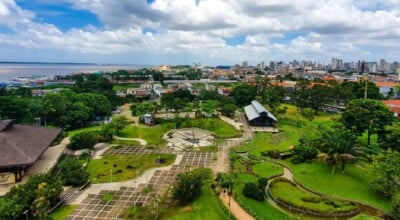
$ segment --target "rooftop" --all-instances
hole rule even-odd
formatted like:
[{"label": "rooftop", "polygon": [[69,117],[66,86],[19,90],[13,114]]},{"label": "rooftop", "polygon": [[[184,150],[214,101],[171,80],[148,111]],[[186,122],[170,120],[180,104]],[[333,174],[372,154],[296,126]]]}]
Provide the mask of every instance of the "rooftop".
[{"label": "rooftop", "polygon": [[0,168],[24,167],[28,167],[35,163],[37,160],[49,146],[61,131],[61,129],[55,128],[46,128],[38,126],[13,124],[13,120],[4,120],[0,122]]}]

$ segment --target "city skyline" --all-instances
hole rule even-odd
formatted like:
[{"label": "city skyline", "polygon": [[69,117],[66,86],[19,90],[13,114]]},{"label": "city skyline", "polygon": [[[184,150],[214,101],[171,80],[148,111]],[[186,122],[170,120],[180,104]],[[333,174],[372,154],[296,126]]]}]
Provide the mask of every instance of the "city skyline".
[{"label": "city skyline", "polygon": [[206,65],[234,64],[248,61],[251,66],[263,61],[275,61],[310,60],[323,63],[331,63],[332,58],[336,57],[345,61],[355,62],[361,60],[378,62],[382,58],[389,62],[395,62],[400,56],[400,46],[397,41],[400,37],[400,0],[370,1],[320,0],[316,1],[306,0],[297,1],[215,0],[143,0],[134,1],[64,0],[55,2],[48,0],[0,0],[0,59],[5,61],[76,62],[155,65],[163,63],[178,64],[191,64],[196,61]]}]

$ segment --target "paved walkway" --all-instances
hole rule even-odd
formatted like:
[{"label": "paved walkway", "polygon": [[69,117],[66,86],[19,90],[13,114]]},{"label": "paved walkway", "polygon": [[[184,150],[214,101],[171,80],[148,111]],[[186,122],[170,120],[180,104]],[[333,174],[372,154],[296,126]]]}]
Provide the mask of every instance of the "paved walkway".
[{"label": "paved walkway", "polygon": [[236,219],[241,220],[255,220],[255,218],[246,212],[233,198],[229,196],[224,193],[220,193],[219,197],[223,203],[228,209]]},{"label": "paved walkway", "polygon": [[154,168],[147,170],[138,177],[134,179],[122,182],[102,183],[95,184],[91,184],[88,188],[86,188],[82,194],[73,201],[71,201],[71,204],[81,204],[84,199],[90,194],[98,194],[103,190],[117,190],[121,188],[122,187],[138,187],[141,183],[147,184],[151,178],[157,170],[163,171],[167,171],[170,170],[173,165],[179,165],[183,157],[183,154],[178,154],[173,164],[165,167],[160,167]]},{"label": "paved walkway", "polygon": [[143,139],[137,138],[127,138],[115,136],[112,138],[119,140],[135,141],[141,142],[140,143],[140,145],[147,145],[147,141]]}]

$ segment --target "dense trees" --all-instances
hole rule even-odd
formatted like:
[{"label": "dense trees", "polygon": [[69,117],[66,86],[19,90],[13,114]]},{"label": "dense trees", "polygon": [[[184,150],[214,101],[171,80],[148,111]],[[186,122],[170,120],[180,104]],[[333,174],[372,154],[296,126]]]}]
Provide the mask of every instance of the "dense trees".
[{"label": "dense trees", "polygon": [[111,114],[111,105],[104,95],[89,93],[78,94],[70,90],[63,90],[59,92],[46,95],[41,101],[41,111],[44,123],[61,127],[67,129],[81,127],[88,122],[94,120],[98,117],[103,117]]},{"label": "dense trees", "polygon": [[400,169],[399,171],[400,163],[400,153],[396,151],[389,150],[387,152],[383,153],[373,156],[371,168],[370,166],[369,170],[369,174],[370,186],[377,192],[382,194],[387,197],[391,197],[398,189],[398,181],[400,178]]},{"label": "dense trees", "polygon": [[50,174],[43,174],[39,175],[30,177],[28,181],[24,184],[22,184],[17,187],[13,187],[5,196],[0,198],[0,219],[18,219],[23,218],[23,213],[26,209],[35,216],[39,218],[44,218],[47,214],[49,208],[54,205],[58,202],[60,193],[62,192],[62,188],[61,183]]},{"label": "dense trees", "polygon": [[68,158],[63,160],[56,166],[59,170],[61,180],[63,181],[63,185],[82,186],[88,179],[89,174],[88,173],[84,167],[83,169],[82,163],[76,158]]},{"label": "dense trees", "polygon": [[345,112],[342,115],[341,121],[347,129],[349,129],[358,135],[360,135],[367,130],[368,144],[370,146],[370,138],[372,134],[379,134],[384,131],[386,126],[391,124],[394,119],[393,115],[383,103],[377,100],[365,99],[357,99],[351,101],[348,105]]},{"label": "dense trees", "polygon": [[234,88],[231,94],[231,95],[235,101],[238,106],[242,107],[250,104],[252,100],[254,100],[256,96],[257,92],[256,88],[250,85],[244,84],[242,85],[240,85]]}]

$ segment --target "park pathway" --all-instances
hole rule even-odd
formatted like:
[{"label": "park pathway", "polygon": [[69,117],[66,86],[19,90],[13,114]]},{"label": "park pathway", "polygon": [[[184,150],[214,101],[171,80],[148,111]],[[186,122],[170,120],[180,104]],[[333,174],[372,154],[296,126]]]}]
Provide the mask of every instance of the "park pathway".
[{"label": "park pathway", "polygon": [[221,193],[219,196],[219,197],[223,203],[228,209],[236,219],[241,220],[255,220],[255,218],[246,212],[232,197],[225,194],[226,193]]}]

